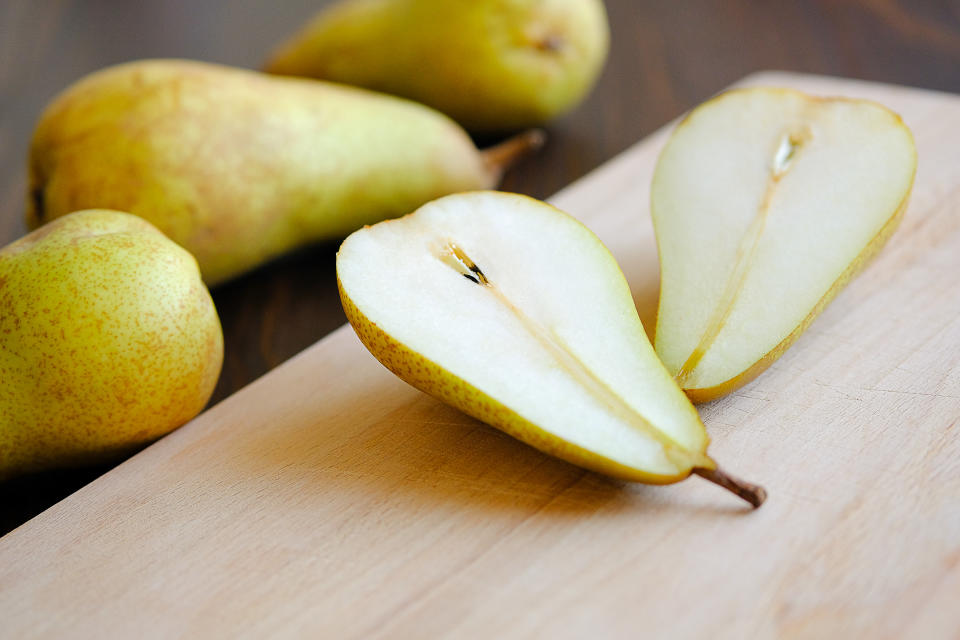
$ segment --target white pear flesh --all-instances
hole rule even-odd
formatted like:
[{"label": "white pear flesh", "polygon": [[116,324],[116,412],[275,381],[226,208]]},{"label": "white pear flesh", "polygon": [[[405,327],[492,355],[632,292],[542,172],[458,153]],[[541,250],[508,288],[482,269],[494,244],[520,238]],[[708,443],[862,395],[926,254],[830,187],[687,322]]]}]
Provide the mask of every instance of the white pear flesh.
[{"label": "white pear flesh", "polygon": [[668,483],[683,479],[696,468],[712,469],[716,466],[705,454],[709,439],[694,408],[656,356],[640,323],[627,282],[611,254],[594,234],[575,219],[546,204],[526,197],[498,192],[472,192],[440,198],[405,217],[364,228],[345,240],[337,255],[337,274],[346,313],[362,342],[388,368],[409,383],[547,453],[611,476],[651,483]]},{"label": "white pear flesh", "polygon": [[912,135],[899,116],[880,105],[863,100],[815,98],[794,90],[760,88],[729,91],[699,106],[678,125],[659,158],[651,188],[651,208],[661,261],[661,289],[655,344],[658,355],[694,402],[711,400],[737,388],[763,371],[792,343],[843,286],[884,243],[895,228],[906,205],[915,174],[916,154]]}]

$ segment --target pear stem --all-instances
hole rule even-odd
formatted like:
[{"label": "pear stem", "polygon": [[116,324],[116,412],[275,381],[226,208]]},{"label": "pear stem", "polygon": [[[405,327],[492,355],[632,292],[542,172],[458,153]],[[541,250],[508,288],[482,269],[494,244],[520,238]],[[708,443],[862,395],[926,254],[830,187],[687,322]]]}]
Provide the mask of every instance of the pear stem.
[{"label": "pear stem", "polygon": [[752,505],[754,509],[758,508],[765,500],[767,496],[766,490],[761,486],[746,482],[729,475],[720,469],[709,469],[701,467],[697,467],[693,469],[693,473],[732,492]]},{"label": "pear stem", "polygon": [[524,131],[480,152],[484,165],[495,181],[499,181],[504,171],[521,158],[541,148],[546,143],[546,134],[544,130],[535,128]]}]

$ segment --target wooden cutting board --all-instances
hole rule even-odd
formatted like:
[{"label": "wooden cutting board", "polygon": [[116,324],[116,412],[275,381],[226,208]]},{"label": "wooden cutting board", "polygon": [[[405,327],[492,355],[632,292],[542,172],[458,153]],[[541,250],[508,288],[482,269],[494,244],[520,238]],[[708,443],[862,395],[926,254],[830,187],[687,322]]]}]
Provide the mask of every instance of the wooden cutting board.
[{"label": "wooden cutting board", "polygon": [[[614,482],[548,457],[429,398],[394,378],[365,351],[348,327],[340,330],[0,540],[0,637],[328,637],[332,638],[517,637],[684,638],[960,637],[960,135],[960,96],[812,76],[766,72],[743,81],[875,99],[900,112],[916,136],[920,161],[914,194],[901,228],[875,262],[846,289],[787,354],[753,384],[701,410],[714,441],[710,452],[732,472],[767,485],[771,498],[754,513],[735,498],[696,477],[666,488]],[[656,305],[658,268],[648,209],[649,179],[667,131],[661,131],[553,198],[555,204],[581,218],[607,243],[625,270],[645,322]]]}]

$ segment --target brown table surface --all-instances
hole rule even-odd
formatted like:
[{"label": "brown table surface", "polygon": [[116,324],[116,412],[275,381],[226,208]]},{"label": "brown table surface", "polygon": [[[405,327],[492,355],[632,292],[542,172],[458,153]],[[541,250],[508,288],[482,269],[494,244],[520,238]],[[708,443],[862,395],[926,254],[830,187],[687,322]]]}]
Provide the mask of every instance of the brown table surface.
[{"label": "brown table surface", "polygon": [[[960,92],[960,3],[955,0],[809,0],[782,3],[754,0],[606,0],[612,31],[612,48],[605,71],[592,94],[578,109],[548,126],[550,142],[538,156],[524,162],[507,175],[501,188],[545,198],[738,78],[759,69],[781,69],[834,75]],[[287,0],[281,4],[264,0],[157,0],[138,2],[119,0],[4,0],[0,12],[0,246],[24,234],[25,161],[30,132],[44,105],[59,91],[83,75],[108,65],[137,58],[182,57],[256,68],[272,48],[326,2],[315,0]],[[300,252],[212,291],[224,329],[226,348],[223,372],[211,404],[219,401],[332,331],[345,321],[337,296],[333,266],[336,242]],[[7,532],[108,470],[110,466],[32,475],[0,484],[0,534]]]}]

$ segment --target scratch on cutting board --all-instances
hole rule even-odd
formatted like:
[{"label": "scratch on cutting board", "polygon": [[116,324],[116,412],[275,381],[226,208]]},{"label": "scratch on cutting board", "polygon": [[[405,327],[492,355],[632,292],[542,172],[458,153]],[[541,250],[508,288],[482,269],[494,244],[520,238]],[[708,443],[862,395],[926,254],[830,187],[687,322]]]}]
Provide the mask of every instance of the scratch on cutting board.
[{"label": "scratch on cutting board", "polygon": [[[814,380],[813,383],[819,386],[830,390],[840,396],[848,399],[863,402],[863,397],[852,395],[841,390],[827,383],[818,380]],[[860,391],[869,391],[872,389],[865,389],[861,388]]]},{"label": "scratch on cutting board", "polygon": [[900,394],[951,399],[960,399],[960,396],[946,394],[935,392],[910,391],[893,389],[869,388],[861,388],[861,390],[866,391],[886,393]]}]

